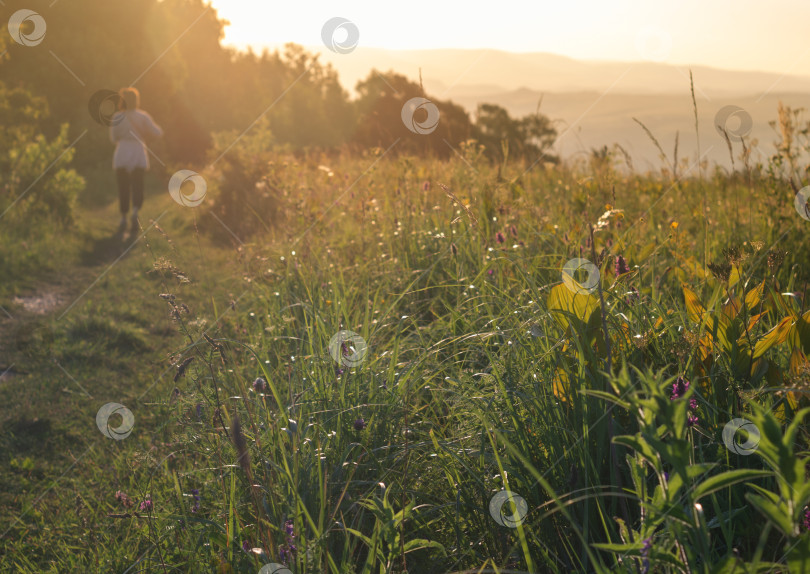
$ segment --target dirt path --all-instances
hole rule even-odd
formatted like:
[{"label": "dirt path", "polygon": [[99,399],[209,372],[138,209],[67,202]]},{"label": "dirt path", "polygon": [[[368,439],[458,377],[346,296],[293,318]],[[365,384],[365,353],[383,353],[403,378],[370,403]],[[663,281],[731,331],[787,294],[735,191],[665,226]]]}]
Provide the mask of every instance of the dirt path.
[{"label": "dirt path", "polygon": [[5,301],[0,301],[0,381],[5,381],[21,373],[19,362],[15,365],[15,361],[30,351],[30,344],[44,343],[53,338],[55,319],[58,313],[73,303],[94,279],[109,265],[109,261],[122,253],[126,247],[119,238],[114,237],[105,229],[110,227],[108,217],[89,211],[86,215],[88,228],[100,230],[76,242],[77,249],[73,260],[64,263],[58,270],[46,273],[31,287]]}]

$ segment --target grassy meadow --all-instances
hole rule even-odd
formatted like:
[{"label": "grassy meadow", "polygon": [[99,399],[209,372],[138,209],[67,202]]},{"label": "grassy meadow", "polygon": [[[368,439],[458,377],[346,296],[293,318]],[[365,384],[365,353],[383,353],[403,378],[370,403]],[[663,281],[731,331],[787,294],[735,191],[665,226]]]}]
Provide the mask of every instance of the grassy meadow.
[{"label": "grassy meadow", "polygon": [[[654,132],[627,119],[661,154],[660,168],[642,172],[619,144],[556,158],[560,121],[536,112],[515,118],[497,104],[481,102],[474,114],[455,102],[427,95],[420,79],[372,69],[350,96],[331,67],[297,44],[259,54],[222,45],[226,22],[204,0],[63,0],[32,10],[15,0],[0,4],[0,104],[0,569],[1,573],[442,574],[610,573],[671,574],[810,573],[809,409],[810,125],[796,108],[774,109],[775,145],[749,139],[742,107],[723,106],[711,126],[699,121],[694,85],[681,96],[696,120],[681,133],[697,142],[698,155],[664,151]],[[135,85],[165,137],[130,147],[151,160],[137,229],[121,238],[109,129],[132,111],[114,88]],[[343,17],[314,22],[326,49],[344,55],[354,49],[360,29]],[[705,161],[707,152],[729,149],[730,170]]]},{"label": "grassy meadow", "polygon": [[[794,191],[766,165],[725,172],[682,159],[677,169],[639,175],[613,155],[554,165],[522,161],[491,163],[471,141],[445,161],[370,150],[361,155],[258,151],[248,136],[218,170],[206,172],[207,196],[201,207],[181,207],[168,195],[160,170],[149,179],[140,235],[123,243],[114,241],[115,205],[80,206],[73,232],[45,240],[36,266],[21,255],[5,264],[20,271],[3,287],[2,386],[2,570],[10,572],[260,572],[329,573],[460,572],[802,572],[810,566],[810,537],[806,527],[808,434],[804,424],[810,331],[807,307],[808,224],[794,209]],[[233,178],[244,175],[274,209],[242,214],[244,225],[230,226],[225,196]],[[108,402],[123,404],[133,415],[131,434],[114,441],[98,431],[95,415]],[[760,434],[752,451],[739,454],[723,443],[723,427],[735,417],[753,422]],[[586,258],[599,269],[593,279],[578,271],[563,281],[566,261]],[[53,293],[57,303],[38,313],[25,307],[25,298]],[[503,490],[519,495],[526,505],[502,497],[506,508],[491,510],[490,500]],[[366,342],[335,347],[334,335],[353,330]]]}]

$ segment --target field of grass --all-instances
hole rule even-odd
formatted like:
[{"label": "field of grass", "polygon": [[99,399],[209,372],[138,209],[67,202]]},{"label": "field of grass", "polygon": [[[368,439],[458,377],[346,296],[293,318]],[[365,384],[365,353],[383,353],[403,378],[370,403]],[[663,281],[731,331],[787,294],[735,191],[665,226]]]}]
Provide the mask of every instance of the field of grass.
[{"label": "field of grass", "polygon": [[[727,174],[684,161],[676,173],[632,174],[607,161],[567,165],[488,164],[471,144],[447,162],[370,152],[362,157],[261,153],[242,187],[274,206],[271,212],[225,202],[234,173],[207,173],[208,197],[197,209],[176,204],[156,177],[141,216],[143,236],[132,245],[110,239],[116,222],[115,207],[80,209],[75,230],[51,241],[58,259],[4,286],[0,378],[2,572],[260,572],[299,573],[590,572],[803,572],[810,567],[807,404],[810,340],[808,232],[810,225],[794,208],[795,190],[765,168]],[[106,403],[119,403],[133,413],[131,434],[107,438],[97,425],[96,415]],[[40,314],[25,309],[21,298],[51,293],[58,303]],[[739,417],[751,422],[730,442],[722,436],[727,423]],[[589,260],[591,273],[563,271],[572,259]],[[107,423],[114,429],[125,420],[119,413]]]}]

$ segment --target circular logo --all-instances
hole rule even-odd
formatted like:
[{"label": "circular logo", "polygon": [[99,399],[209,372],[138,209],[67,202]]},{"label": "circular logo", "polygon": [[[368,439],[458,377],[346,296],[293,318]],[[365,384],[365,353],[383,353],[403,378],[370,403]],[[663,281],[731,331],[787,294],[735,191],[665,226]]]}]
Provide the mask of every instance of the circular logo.
[{"label": "circular logo", "polygon": [[810,186],[806,186],[797,193],[794,200],[794,206],[799,215],[805,220],[810,221]]},{"label": "circular logo", "polygon": [[[33,10],[26,9],[22,9],[13,13],[8,22],[8,29],[14,41],[25,46],[35,46],[41,43],[44,39],[46,28],[46,23],[43,17]],[[27,34],[24,34],[22,29],[25,22],[29,22],[33,25],[33,29]]]},{"label": "circular logo", "polygon": [[335,361],[340,364],[349,367],[354,367],[358,366],[362,363],[367,350],[367,346],[365,341],[362,336],[352,331],[346,330],[342,330],[331,337],[328,347],[330,354]]},{"label": "circular logo", "polygon": [[[722,433],[723,441],[726,447],[731,451],[737,454],[745,456],[753,454],[757,448],[761,438],[760,432],[757,426],[752,422],[743,418],[734,418],[724,426]],[[747,432],[748,438],[744,443],[738,443],[735,439],[736,435],[739,430],[743,430]]]},{"label": "circular logo", "polygon": [[326,22],[322,29],[321,35],[324,45],[334,52],[342,54],[347,54],[353,51],[357,47],[359,40],[359,30],[356,24],[345,18],[339,17],[333,17]]},{"label": "circular logo", "polygon": [[715,128],[724,139],[727,135],[731,141],[742,141],[744,137],[749,134],[753,126],[753,121],[749,113],[739,106],[733,105],[727,105],[718,110],[715,116]]},{"label": "circular logo", "polygon": [[260,569],[258,574],[293,574],[292,571],[283,565],[276,563],[267,563]]},{"label": "circular logo", "polygon": [[[582,294],[591,293],[596,290],[600,280],[600,275],[598,267],[586,259],[575,258],[570,260],[563,266],[562,273],[562,280],[568,289],[576,294]],[[574,278],[574,274],[578,269],[582,269],[587,273],[587,277],[585,281],[581,283],[577,282]]]},{"label": "circular logo", "polygon": [[[126,438],[131,434],[134,423],[134,416],[132,412],[122,404],[112,402],[104,405],[99,409],[96,418],[96,422],[99,429],[102,433],[109,438],[117,440],[122,440]],[[110,417],[115,414],[119,414],[122,418],[121,426],[114,428],[110,428],[108,421]]]},{"label": "circular logo", "polygon": [[102,89],[95,92],[91,97],[88,104],[88,109],[93,120],[102,125],[108,127],[119,124],[124,119],[124,115],[117,113],[121,107],[123,100],[118,92],[106,89]]},{"label": "circular logo", "polygon": [[[421,97],[415,97],[408,100],[403,106],[401,113],[402,120],[407,129],[414,133],[423,135],[432,133],[437,128],[440,115],[438,107],[428,99]],[[420,109],[426,111],[426,118],[420,122],[415,119],[416,112]]]},{"label": "circular logo", "polygon": [[655,62],[661,62],[666,60],[670,55],[672,48],[672,38],[669,33],[662,29],[655,27],[645,27],[636,34],[635,45],[637,52],[643,60]]},{"label": "circular logo", "polygon": [[[489,506],[489,511],[494,520],[500,525],[511,528],[515,528],[522,523],[528,513],[528,505],[524,498],[519,495],[507,490],[503,490],[495,494],[490,501]],[[504,509],[509,501],[511,501],[515,509],[512,514],[505,514]]]},{"label": "circular logo", "polygon": [[[204,178],[196,172],[189,170],[179,170],[171,177],[168,187],[171,196],[175,202],[183,206],[195,207],[201,204],[205,197],[207,188],[206,182]],[[186,181],[192,183],[194,187],[193,191],[189,194],[182,193],[181,188]]]}]

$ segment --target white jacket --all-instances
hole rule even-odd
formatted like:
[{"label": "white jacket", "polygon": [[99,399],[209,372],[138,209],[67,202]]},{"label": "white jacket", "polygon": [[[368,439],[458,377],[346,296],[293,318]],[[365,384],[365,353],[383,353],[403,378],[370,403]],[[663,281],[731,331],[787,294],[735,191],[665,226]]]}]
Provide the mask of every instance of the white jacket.
[{"label": "white jacket", "polygon": [[131,171],[136,168],[141,168],[145,170],[149,168],[149,159],[145,144],[146,139],[163,136],[163,130],[156,124],[148,113],[140,109],[117,112],[112,118],[110,130],[110,139],[116,146],[113,161],[113,169],[123,168]]}]

